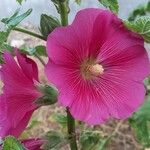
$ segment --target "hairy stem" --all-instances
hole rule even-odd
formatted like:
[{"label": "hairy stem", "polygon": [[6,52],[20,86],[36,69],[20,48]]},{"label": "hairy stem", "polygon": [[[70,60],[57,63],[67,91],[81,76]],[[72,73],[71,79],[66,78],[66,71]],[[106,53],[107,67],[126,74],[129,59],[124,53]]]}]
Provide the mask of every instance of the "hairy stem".
[{"label": "hairy stem", "polygon": [[67,120],[68,132],[69,136],[70,146],[71,150],[77,150],[76,136],[75,129],[75,121],[71,114],[70,113],[69,109],[67,107]]},{"label": "hairy stem", "polygon": [[12,30],[24,33],[29,35],[40,39],[45,41],[46,39],[41,35],[35,33],[22,28],[16,27]]},{"label": "hairy stem", "polygon": [[60,17],[62,26],[64,26],[68,25],[68,15],[67,6],[67,2],[59,2],[58,7],[59,5]]}]

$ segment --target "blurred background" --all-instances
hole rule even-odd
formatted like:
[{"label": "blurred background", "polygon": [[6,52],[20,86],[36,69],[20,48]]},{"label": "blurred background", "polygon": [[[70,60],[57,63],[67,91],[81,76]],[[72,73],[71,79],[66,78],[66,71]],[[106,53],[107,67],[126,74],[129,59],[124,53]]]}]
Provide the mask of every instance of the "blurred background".
[{"label": "blurred background", "polygon": [[[29,8],[33,8],[33,12],[32,13],[28,18],[24,20],[24,22],[28,22],[35,26],[39,26],[40,17],[41,13],[45,13],[57,16],[57,12],[54,6],[50,0],[27,0],[27,1],[22,3],[22,6],[20,6],[17,2],[16,4],[16,0],[0,0],[0,18],[9,16],[9,15],[13,14],[14,10],[18,9],[16,8],[21,8],[21,11],[25,11]],[[120,9],[119,14],[119,15],[122,19],[126,19],[132,11],[135,8],[139,5],[141,5],[148,2],[148,0],[118,0]],[[70,15],[70,22],[72,21],[77,11],[84,8],[91,7],[102,7],[98,1],[99,0],[82,0],[82,2],[80,6],[75,3],[74,0],[70,0],[70,6],[71,10]]]}]

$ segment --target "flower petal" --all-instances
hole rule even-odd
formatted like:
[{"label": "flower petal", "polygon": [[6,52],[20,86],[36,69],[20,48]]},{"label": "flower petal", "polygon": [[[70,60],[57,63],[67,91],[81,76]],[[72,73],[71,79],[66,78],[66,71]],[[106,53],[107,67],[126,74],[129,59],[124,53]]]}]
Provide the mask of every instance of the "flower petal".
[{"label": "flower petal", "polygon": [[92,34],[91,39],[90,46],[89,50],[91,55],[95,57],[96,57],[99,51],[99,50],[105,42],[109,39],[114,36],[115,32],[121,28],[122,28],[123,24],[121,20],[116,17],[116,15],[107,10],[103,10],[96,18],[94,22]]},{"label": "flower petal", "polygon": [[27,149],[32,150],[43,150],[40,148],[45,142],[45,140],[39,139],[26,139],[28,140],[23,140],[22,142]]},{"label": "flower petal", "polygon": [[[141,46],[134,42],[135,43],[123,45],[122,40],[118,41],[116,44],[112,42],[111,45],[112,46],[108,45],[107,48],[107,50],[109,46],[109,52],[105,52],[107,53],[107,57],[102,51],[99,55],[99,59],[98,57],[99,62],[103,65],[104,69],[104,73],[110,72],[111,73],[115,76],[119,74],[121,78],[124,78],[139,81],[143,81],[145,77],[147,77],[150,72],[150,65],[147,52],[146,51],[142,45]],[[140,45],[140,42],[139,43]],[[124,46],[121,46],[122,45]],[[132,45],[134,46],[131,46]]]},{"label": "flower petal", "polygon": [[17,53],[17,59],[21,68],[22,68],[23,73],[31,80],[33,80],[33,79],[38,81],[38,69],[36,64],[32,59],[28,58],[27,57],[27,56],[18,52]]},{"label": "flower petal", "polygon": [[85,9],[81,11],[77,14],[75,19],[71,26],[64,27],[60,27],[55,29],[48,37],[47,46],[47,50],[49,57],[54,63],[67,66],[75,66],[75,65],[80,63],[84,59],[88,57],[89,53],[89,47],[92,35],[93,25],[94,25],[94,21],[96,18],[101,12],[101,10],[99,9],[94,9],[90,8],[92,9]]},{"label": "flower petal", "polygon": [[144,87],[143,83],[134,81],[131,79],[130,80],[128,79],[117,76],[111,75],[106,73],[96,81],[95,82],[95,86],[101,94],[103,100],[107,106],[109,113],[112,117],[120,119],[126,118],[132,115],[132,113],[136,111],[140,105],[144,102],[144,99],[146,91]]},{"label": "flower petal", "polygon": [[11,133],[16,134],[13,136],[18,136],[23,131],[29,120],[33,112],[37,107],[33,102],[41,95],[36,89],[36,88],[31,80],[26,76],[22,70],[17,64],[13,58],[10,54],[6,52],[4,55],[5,62],[0,70],[3,83],[4,83],[3,92],[3,93],[0,97],[0,99],[1,103],[5,103],[6,107],[6,111],[3,111],[4,108],[0,107],[0,115],[4,116],[8,119],[3,119],[3,122],[8,125],[6,126],[1,127],[1,131],[2,130],[6,132],[2,134],[8,135],[6,134]]}]

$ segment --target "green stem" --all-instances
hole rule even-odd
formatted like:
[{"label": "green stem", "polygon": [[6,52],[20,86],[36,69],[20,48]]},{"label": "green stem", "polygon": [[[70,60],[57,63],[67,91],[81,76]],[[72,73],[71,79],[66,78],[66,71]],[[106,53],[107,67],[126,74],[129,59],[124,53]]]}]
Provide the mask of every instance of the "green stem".
[{"label": "green stem", "polygon": [[75,121],[71,114],[70,113],[69,109],[67,107],[67,120],[68,132],[69,136],[70,146],[71,150],[77,150],[78,149],[77,146],[76,140],[75,125]]},{"label": "green stem", "polygon": [[24,33],[32,36],[40,39],[45,41],[46,39],[42,36],[38,34],[32,32],[22,28],[16,27],[12,30]]},{"label": "green stem", "polygon": [[36,58],[40,61],[43,66],[45,66],[46,65],[43,59],[36,53],[34,54]]},{"label": "green stem", "polygon": [[[79,149],[77,147],[76,137],[75,126],[75,120],[70,113],[69,108],[67,108],[67,121],[68,133],[69,137],[70,145],[71,150],[75,150]],[[59,2],[58,4],[59,10],[61,21],[62,26],[64,26],[68,25],[68,5],[67,0],[63,2]]]},{"label": "green stem", "polygon": [[64,26],[68,25],[68,13],[67,6],[67,2],[59,2],[58,6],[59,6],[60,15],[61,21],[62,26]]}]

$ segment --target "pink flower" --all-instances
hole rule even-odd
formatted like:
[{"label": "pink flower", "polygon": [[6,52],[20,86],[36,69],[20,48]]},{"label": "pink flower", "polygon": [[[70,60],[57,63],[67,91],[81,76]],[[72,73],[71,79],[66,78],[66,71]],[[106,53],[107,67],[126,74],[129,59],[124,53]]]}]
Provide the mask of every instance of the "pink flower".
[{"label": "pink flower", "polygon": [[39,139],[30,139],[26,140],[23,140],[22,143],[27,149],[28,150],[43,150],[40,148],[45,142],[45,140]]},{"label": "pink flower", "polygon": [[30,119],[32,114],[37,107],[34,103],[34,102],[37,98],[41,96],[40,92],[36,89],[35,82],[35,81],[38,82],[38,71],[36,63],[32,60],[24,55],[17,52],[17,58],[18,62],[16,62],[12,56],[7,52],[4,55],[5,64],[3,64],[0,70],[1,76],[1,78],[4,84],[3,90],[3,94],[0,97],[0,137],[2,138],[8,135],[12,135],[16,137],[17,137],[23,132],[27,125]]},{"label": "pink flower", "polygon": [[57,28],[49,35],[47,43],[47,50],[49,57],[49,61],[46,67],[46,73],[50,81],[57,86],[60,92],[59,97],[59,102],[64,106],[70,108],[70,112],[76,119],[84,121],[90,124],[96,124],[103,123],[111,117],[120,119],[129,117],[144,101],[145,91],[143,84],[143,79],[149,74],[150,66],[147,54],[144,48],[144,41],[140,36],[127,30],[123,25],[122,21],[109,11],[91,8],[82,10],[77,14],[75,19],[72,24],[66,27],[61,27]]}]

